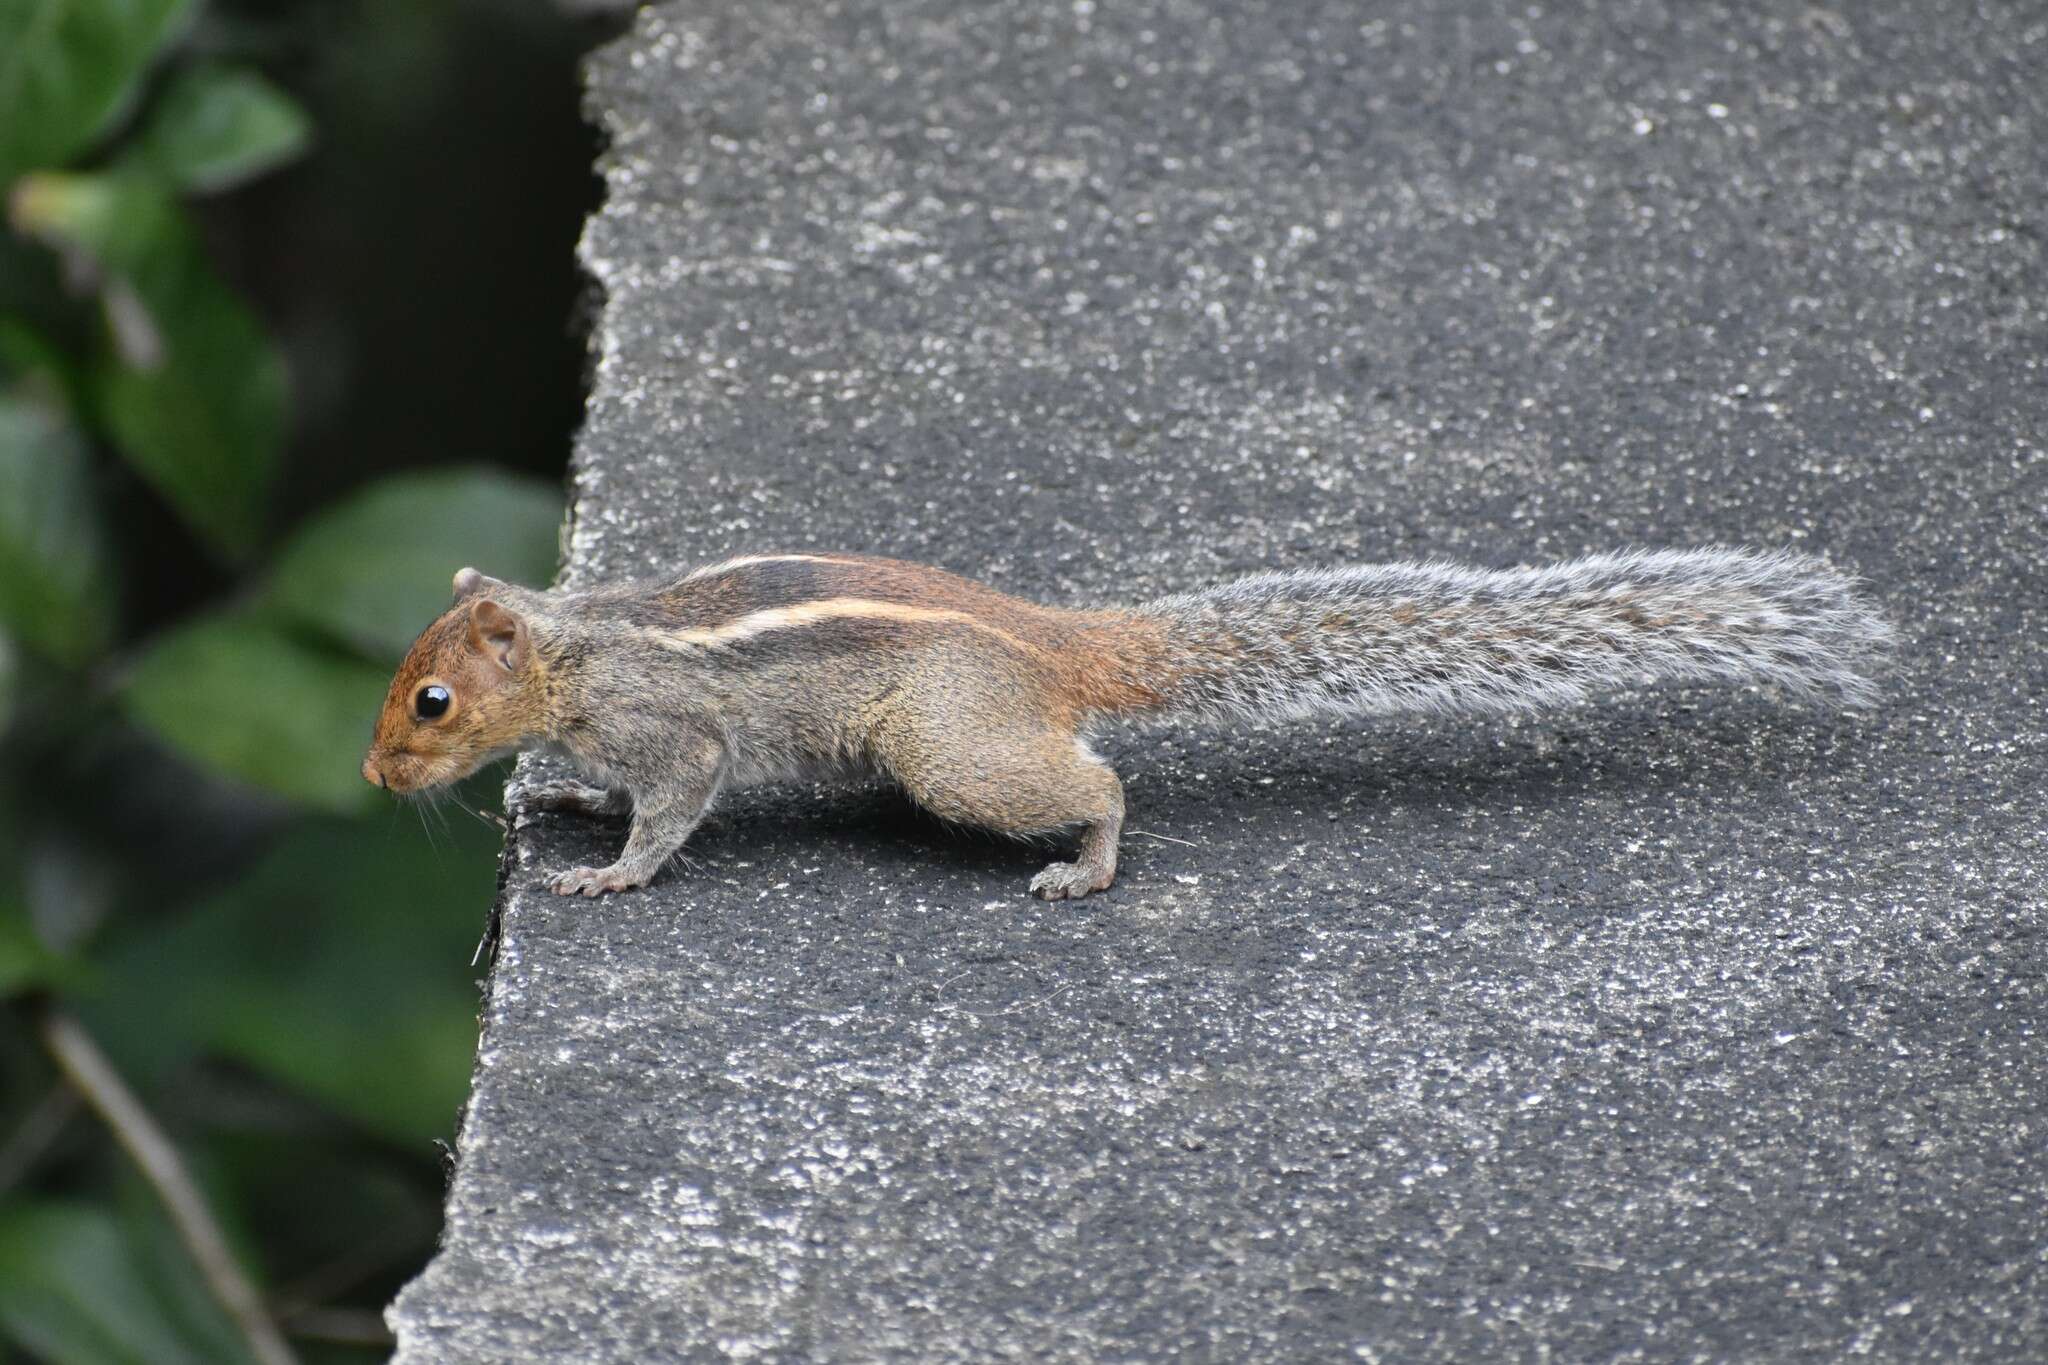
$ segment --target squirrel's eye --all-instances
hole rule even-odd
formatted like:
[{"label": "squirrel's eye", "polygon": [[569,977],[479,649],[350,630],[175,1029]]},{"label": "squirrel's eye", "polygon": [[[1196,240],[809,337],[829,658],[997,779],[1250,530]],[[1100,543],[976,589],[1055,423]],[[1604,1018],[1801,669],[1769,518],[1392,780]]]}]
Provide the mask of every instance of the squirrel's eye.
[{"label": "squirrel's eye", "polygon": [[438,718],[446,713],[451,703],[451,695],[448,689],[439,685],[429,685],[420,690],[416,698],[416,714],[423,719]]}]

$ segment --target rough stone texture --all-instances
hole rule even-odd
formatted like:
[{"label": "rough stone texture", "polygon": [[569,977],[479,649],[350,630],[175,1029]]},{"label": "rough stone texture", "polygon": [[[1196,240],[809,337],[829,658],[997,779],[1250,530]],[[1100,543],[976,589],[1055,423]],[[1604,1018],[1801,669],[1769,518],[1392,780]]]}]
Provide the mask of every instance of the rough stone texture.
[{"label": "rough stone texture", "polygon": [[1845,719],[1710,689],[1644,693],[1538,722],[1332,724],[1245,734],[1110,735],[1137,828],[1111,895],[1046,907],[1021,894],[1040,853],[946,832],[883,791],[766,791],[733,798],[655,890],[591,905],[539,891],[545,871],[611,855],[620,829],[563,817],[520,824],[443,1253],[392,1309],[402,1361],[754,1359],[2038,1359],[2048,1336],[2048,1074],[2042,782],[2048,775],[2048,362],[2042,204],[2048,201],[2048,14],[2037,4],[1922,5],[1337,3],[708,0],[656,9],[593,61],[593,107],[615,141],[583,255],[607,292],[567,575],[592,582],[753,548],[863,549],[926,559],[1047,600],[1116,600],[1262,567],[1435,554],[1499,566],[1615,546],[1737,542],[1814,549],[1869,576],[1907,642],[1885,705]]}]

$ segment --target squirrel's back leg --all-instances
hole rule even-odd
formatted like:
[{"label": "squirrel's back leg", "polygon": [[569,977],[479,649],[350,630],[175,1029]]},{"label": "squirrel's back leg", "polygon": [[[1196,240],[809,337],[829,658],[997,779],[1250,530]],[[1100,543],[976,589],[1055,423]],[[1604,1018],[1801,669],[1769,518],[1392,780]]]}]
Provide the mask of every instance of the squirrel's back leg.
[{"label": "squirrel's back leg", "polygon": [[1046,899],[1076,898],[1107,888],[1115,878],[1124,805],[1122,786],[1113,770],[1070,731],[1035,723],[1018,714],[1029,707],[967,703],[955,694],[941,712],[919,708],[895,712],[875,728],[876,757],[917,802],[941,817],[1024,837],[1081,827],[1078,859],[1051,864],[1033,879],[1030,890]]}]

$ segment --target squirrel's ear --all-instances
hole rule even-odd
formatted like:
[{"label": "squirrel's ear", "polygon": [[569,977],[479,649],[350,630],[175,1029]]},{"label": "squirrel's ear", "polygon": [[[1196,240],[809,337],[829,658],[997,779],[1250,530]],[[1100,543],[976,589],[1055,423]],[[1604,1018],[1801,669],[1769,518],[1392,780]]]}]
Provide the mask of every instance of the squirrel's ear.
[{"label": "squirrel's ear", "polygon": [[455,574],[453,580],[453,593],[455,601],[460,601],[487,589],[493,589],[504,585],[499,581],[489,577],[472,567],[464,567]]},{"label": "squirrel's ear", "polygon": [[474,601],[470,608],[470,638],[474,647],[512,674],[522,671],[529,660],[531,649],[527,623],[521,615],[488,598]]}]

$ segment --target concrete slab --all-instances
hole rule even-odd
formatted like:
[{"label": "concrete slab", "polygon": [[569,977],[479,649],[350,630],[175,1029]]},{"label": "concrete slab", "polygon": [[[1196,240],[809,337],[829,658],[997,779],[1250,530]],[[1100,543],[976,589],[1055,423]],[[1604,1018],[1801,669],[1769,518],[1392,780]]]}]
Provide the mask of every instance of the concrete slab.
[{"label": "concrete slab", "polygon": [[614,140],[583,256],[606,292],[567,576],[597,582],[747,549],[862,549],[931,561],[1049,601],[1118,601],[1263,568],[1437,554],[1497,566],[1627,546],[1737,542],[1818,550],[1868,576],[1905,635],[1901,666],[1876,714],[1822,716],[1756,693],[1666,690],[1536,722],[1327,724],[1236,734],[1111,735],[1137,832],[1110,895],[1047,907],[1021,894],[1039,854],[945,831],[885,792],[786,790],[734,798],[694,842],[695,866],[629,898],[566,902],[540,890],[544,873],[612,854],[619,828],[553,816],[518,828],[443,1253],[392,1309],[403,1361],[756,1359],[2023,1360],[2048,1343],[2043,781],[2048,775],[2048,288],[2044,288],[2048,27],[2037,6],[1987,3],[1934,23],[1923,5],[1589,4],[758,0],[656,7],[593,61],[591,106]]}]

